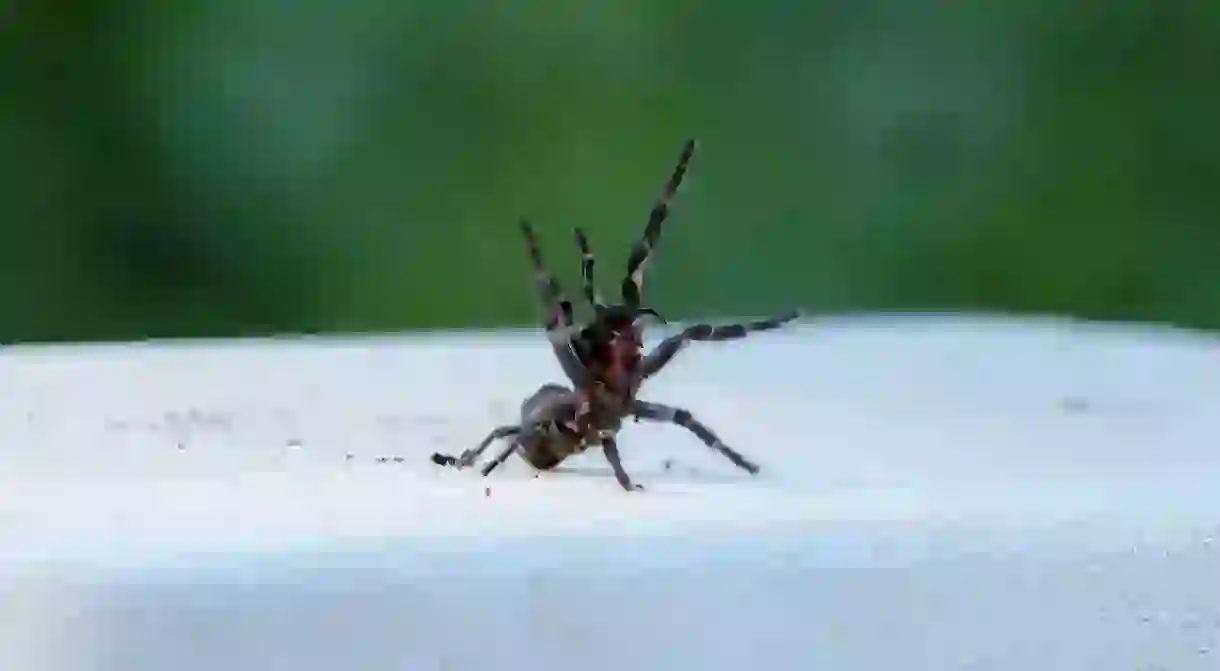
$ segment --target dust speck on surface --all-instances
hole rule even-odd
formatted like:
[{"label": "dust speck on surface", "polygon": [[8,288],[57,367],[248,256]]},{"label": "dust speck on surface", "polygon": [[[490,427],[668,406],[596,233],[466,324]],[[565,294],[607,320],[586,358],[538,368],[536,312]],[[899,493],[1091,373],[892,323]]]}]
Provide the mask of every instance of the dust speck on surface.
[{"label": "dust speck on surface", "polygon": [[1059,405],[1062,410],[1071,414],[1078,414],[1087,412],[1091,409],[1091,405],[1087,398],[1076,396],[1067,396],[1059,400]]}]

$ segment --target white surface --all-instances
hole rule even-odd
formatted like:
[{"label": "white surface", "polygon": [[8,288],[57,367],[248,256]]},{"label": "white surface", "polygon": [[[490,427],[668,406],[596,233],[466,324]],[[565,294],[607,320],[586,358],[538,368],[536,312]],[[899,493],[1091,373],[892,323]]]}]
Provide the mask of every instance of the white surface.
[{"label": "white surface", "polygon": [[626,468],[649,492],[621,493],[599,453],[535,479],[517,459],[489,478],[433,468],[427,455],[474,445],[493,425],[513,420],[520,399],[560,374],[539,334],[437,335],[416,338],[8,349],[0,362],[0,669],[148,669],[789,669],[1208,669],[1220,661],[1220,342],[1180,333],[1064,324],[940,319],[830,320],[734,343],[692,345],[644,391],[644,398],[684,406],[764,466],[763,476],[749,479],[679,427],[629,423],[621,437]]}]

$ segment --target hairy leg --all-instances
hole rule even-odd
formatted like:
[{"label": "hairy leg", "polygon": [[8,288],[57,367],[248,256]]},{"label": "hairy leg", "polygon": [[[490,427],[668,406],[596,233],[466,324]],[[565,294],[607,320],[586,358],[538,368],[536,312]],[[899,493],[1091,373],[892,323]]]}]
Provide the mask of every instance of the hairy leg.
[{"label": "hairy leg", "polygon": [[523,218],[520,223],[522,232],[525,237],[533,268],[536,285],[544,308],[548,313],[548,318],[545,324],[546,331],[554,352],[566,377],[576,386],[580,386],[584,381],[586,372],[571,344],[571,337],[578,330],[574,323],[572,304],[563,293],[559,283],[546,267],[536,235],[531,224]]},{"label": "hairy leg", "polygon": [[675,355],[688,343],[698,341],[723,341],[741,339],[752,333],[774,330],[794,320],[801,315],[797,310],[776,317],[739,324],[717,326],[706,324],[699,324],[688,327],[678,334],[664,340],[641,361],[640,374],[645,378],[653,376],[672,360]]},{"label": "hairy leg", "polygon": [[595,313],[600,313],[604,306],[596,289],[594,278],[595,257],[589,244],[587,236],[583,229],[578,227],[574,231],[576,240],[582,257],[581,268],[583,294]]},{"label": "hairy leg", "polygon": [[484,476],[492,472],[527,442],[532,441],[574,441],[573,431],[569,424],[573,422],[580,410],[580,399],[574,392],[557,384],[548,384],[543,386],[522,404],[523,417],[515,439],[481,470]]},{"label": "hairy leg", "polygon": [[535,283],[544,307],[549,314],[544,326],[549,330],[570,325],[574,322],[571,302],[565,296],[557,280],[547,267],[543,258],[536,232],[528,221],[522,218],[520,225],[525,238],[533,269]]},{"label": "hairy leg", "polygon": [[473,465],[476,460],[483,454],[493,441],[516,436],[521,433],[522,429],[519,425],[507,425],[498,427],[488,434],[479,445],[462,453],[457,462],[456,467],[463,468]]},{"label": "hairy leg", "polygon": [[645,267],[661,235],[663,223],[668,217],[671,202],[682,182],[696,147],[695,140],[688,140],[684,146],[675,169],[666,183],[660,196],[655,202],[651,211],[642,237],[632,248],[627,265],[626,276],[622,282],[621,292],[626,305],[633,310],[641,305]]},{"label": "hairy leg", "polygon": [[633,484],[622,466],[620,453],[619,453],[616,440],[613,434],[608,433],[601,435],[600,440],[604,454],[610,464],[617,481],[624,490],[629,491],[634,491],[644,489],[639,485]]},{"label": "hairy leg", "polygon": [[578,401],[574,393],[561,385],[549,383],[543,385],[533,394],[522,403],[522,416],[520,424],[512,424],[496,427],[475,447],[466,450],[456,457],[437,453],[433,454],[432,461],[440,465],[451,465],[460,469],[472,466],[483,454],[494,441],[511,437],[520,440],[523,435],[552,423],[565,421],[574,413],[573,409]]},{"label": "hairy leg", "polygon": [[506,461],[517,450],[520,445],[520,438],[518,437],[512,441],[491,461],[486,464],[481,470],[481,475],[485,477]]},{"label": "hairy leg", "polygon": [[633,407],[632,414],[639,418],[659,422],[665,422],[684,427],[699,438],[704,444],[726,457],[737,466],[754,475],[760,471],[759,467],[741,454],[724,444],[714,432],[693,417],[691,413],[684,409],[662,404],[636,401]]},{"label": "hairy leg", "polygon": [[[525,451],[526,461],[538,470],[547,470],[562,461],[568,456],[580,451],[582,440],[562,419],[549,419],[531,425],[524,430],[491,461],[486,464],[481,471],[483,476],[487,476],[514,454],[520,451]],[[540,446],[545,450],[545,455],[535,452]]]},{"label": "hairy leg", "polygon": [[478,446],[466,450],[456,457],[440,453],[434,453],[430,459],[437,465],[453,466],[459,469],[465,468],[473,464],[494,441],[516,435],[521,431],[520,425],[505,425],[496,428],[489,433]]}]

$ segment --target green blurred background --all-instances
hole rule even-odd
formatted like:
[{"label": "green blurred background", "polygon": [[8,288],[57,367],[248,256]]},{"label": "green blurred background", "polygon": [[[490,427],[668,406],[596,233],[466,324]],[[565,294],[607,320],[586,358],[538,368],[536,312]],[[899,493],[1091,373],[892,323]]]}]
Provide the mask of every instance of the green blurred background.
[{"label": "green blurred background", "polygon": [[527,215],[539,229],[549,261],[575,295],[578,263],[570,229],[583,224],[599,253],[602,288],[616,288],[628,250],[687,136],[702,143],[649,276],[649,302],[672,319],[768,313],[798,304],[817,314],[877,310],[1000,310],[1220,328],[1220,3],[1214,0],[942,2],[843,0],[796,2],[404,2],[400,0],[177,0],[173,2],[5,0],[0,27],[0,269],[0,337],[4,342],[369,331],[539,323],[539,313],[516,220]]}]

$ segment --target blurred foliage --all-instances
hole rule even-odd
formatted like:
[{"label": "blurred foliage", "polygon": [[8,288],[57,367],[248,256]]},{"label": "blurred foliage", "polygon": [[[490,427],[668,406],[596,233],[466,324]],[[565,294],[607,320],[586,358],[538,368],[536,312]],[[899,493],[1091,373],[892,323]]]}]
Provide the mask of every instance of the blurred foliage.
[{"label": "blurred foliage", "polygon": [[10,2],[0,26],[0,264],[0,340],[12,341],[384,330],[538,323],[540,317],[516,220],[526,215],[539,227],[548,259],[574,296],[578,287],[573,225],[589,229],[606,293],[616,287],[628,250],[687,136],[702,143],[649,275],[650,302],[672,318],[769,313],[796,304],[813,311],[988,309],[1220,327],[1220,3],[1203,0],[1076,2],[1041,0],[977,3],[875,1],[588,3],[221,0]]}]

